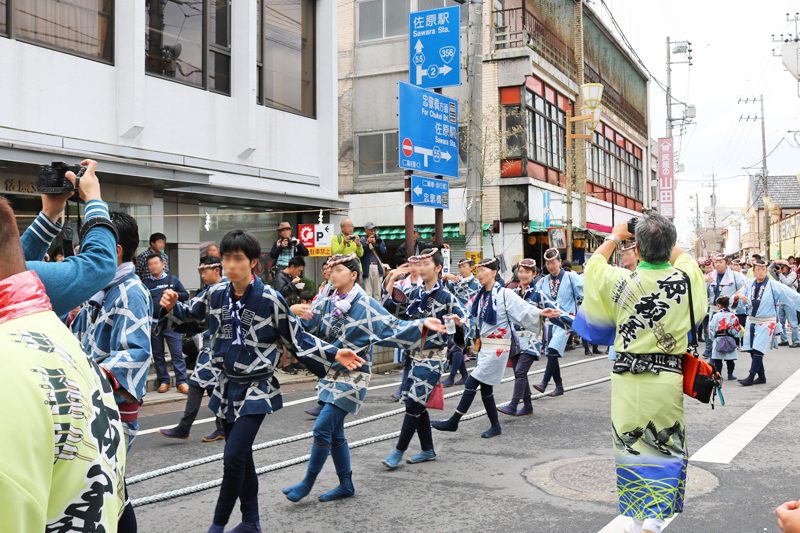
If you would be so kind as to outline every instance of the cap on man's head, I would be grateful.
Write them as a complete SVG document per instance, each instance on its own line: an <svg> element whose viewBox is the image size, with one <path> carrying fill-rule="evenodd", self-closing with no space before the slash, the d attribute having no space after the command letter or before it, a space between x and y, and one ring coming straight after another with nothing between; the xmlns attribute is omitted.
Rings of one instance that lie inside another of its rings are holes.
<svg viewBox="0 0 800 533"><path fill-rule="evenodd" d="M367 230L370 230L376 228L376 224L373 222L367 222L364 227L366 231Z"/></svg>
<svg viewBox="0 0 800 533"><path fill-rule="evenodd" d="M281 222L278 228L278 231L285 229L292 229L292 227L290 223L288 222Z"/></svg>
<svg viewBox="0 0 800 533"><path fill-rule="evenodd" d="M419 233L419 231L418 226L415 225L413 229L413 230L415 233Z"/></svg>

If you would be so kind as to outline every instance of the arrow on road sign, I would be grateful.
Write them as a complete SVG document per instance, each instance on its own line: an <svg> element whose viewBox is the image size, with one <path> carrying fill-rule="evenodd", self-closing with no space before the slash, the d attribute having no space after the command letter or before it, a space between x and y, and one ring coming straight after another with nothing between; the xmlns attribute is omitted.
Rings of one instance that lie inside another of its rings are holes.
<svg viewBox="0 0 800 533"><path fill-rule="evenodd" d="M416 64L417 72L417 85L420 85L422 82L422 78L426 76L430 78L435 78L439 75L445 75L453 70L452 68L446 65L441 66L437 65L431 65L427 68L423 68L421 63Z"/></svg>
<svg viewBox="0 0 800 533"><path fill-rule="evenodd" d="M451 156L448 151L445 151L441 152L441 158L446 160L450 162Z"/></svg>
<svg viewBox="0 0 800 533"><path fill-rule="evenodd" d="M420 40L418 39L414 47L416 53L420 53L423 48L423 46Z"/></svg>
<svg viewBox="0 0 800 533"><path fill-rule="evenodd" d="M418 195L422 195L423 191L421 187L419 186L418 186L414 189L414 193Z"/></svg>

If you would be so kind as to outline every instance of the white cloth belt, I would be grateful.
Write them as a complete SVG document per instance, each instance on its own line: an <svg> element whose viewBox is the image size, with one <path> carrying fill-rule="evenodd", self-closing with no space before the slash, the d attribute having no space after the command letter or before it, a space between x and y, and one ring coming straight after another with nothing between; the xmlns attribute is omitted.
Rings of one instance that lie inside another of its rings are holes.
<svg viewBox="0 0 800 533"><path fill-rule="evenodd" d="M483 338L483 336L480 340L481 344L481 348L498 349L509 350L511 346L511 339L489 338Z"/></svg>
<svg viewBox="0 0 800 533"><path fill-rule="evenodd" d="M536 335L535 333L529 330L520 330L516 332L519 337L532 337Z"/></svg>
<svg viewBox="0 0 800 533"><path fill-rule="evenodd" d="M766 324L773 323L777 321L777 317L773 315L773 316L769 317L761 318L751 316L747 316L746 321L747 324L752 324L761 325Z"/></svg>
<svg viewBox="0 0 800 533"><path fill-rule="evenodd" d="M330 382L345 383L351 385L355 385L368 386L371 375L370 373L355 371L340 371L334 370L332 366L328 371L323 379Z"/></svg>
<svg viewBox="0 0 800 533"><path fill-rule="evenodd" d="M446 360L447 356L447 347L439 349L416 350L412 352L409 352L411 359L417 361L424 361L428 360L441 361Z"/></svg>

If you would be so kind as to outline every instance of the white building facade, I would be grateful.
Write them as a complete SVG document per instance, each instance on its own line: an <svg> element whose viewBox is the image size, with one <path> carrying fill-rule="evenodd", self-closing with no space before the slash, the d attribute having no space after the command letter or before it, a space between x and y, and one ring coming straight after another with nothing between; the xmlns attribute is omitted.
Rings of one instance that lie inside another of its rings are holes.
<svg viewBox="0 0 800 533"><path fill-rule="evenodd" d="M337 8L334 0L259 1L201 0L141 0L135 1L83 0L66 3L55 0L6 0L0 7L0 53L6 74L0 80L0 193L8 197L18 215L34 215L41 208L35 186L38 165L60 160L75 165L85 158L97 159L104 200L113 208L137 215L143 247L152 231L166 233L172 272L182 278L188 289L199 286L196 264L206 245L218 242L227 230L239 227L255 232L265 253L271 248L279 221L314 223L319 215L311 210L345 207L347 203L338 197L337 154L336 41ZM32 219L20 217L22 228Z"/></svg>

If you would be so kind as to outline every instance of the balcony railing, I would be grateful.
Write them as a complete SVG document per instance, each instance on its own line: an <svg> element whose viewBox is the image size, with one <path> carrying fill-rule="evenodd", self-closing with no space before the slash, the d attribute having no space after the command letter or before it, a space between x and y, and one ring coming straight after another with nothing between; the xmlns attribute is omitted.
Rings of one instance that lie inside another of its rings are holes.
<svg viewBox="0 0 800 533"><path fill-rule="evenodd" d="M529 47L573 80L577 80L577 68L573 49L530 12L518 7L493 11L493 41L495 50L502 50L525 47ZM584 64L584 82L589 83L601 83L605 86L602 103L632 126L640 135L647 136L645 117L609 84L605 82L600 74L587 64Z"/></svg>

